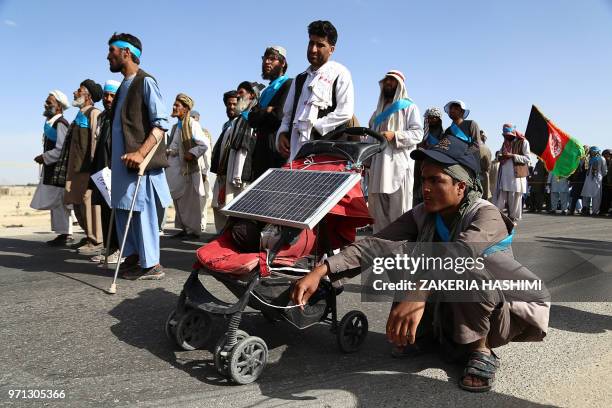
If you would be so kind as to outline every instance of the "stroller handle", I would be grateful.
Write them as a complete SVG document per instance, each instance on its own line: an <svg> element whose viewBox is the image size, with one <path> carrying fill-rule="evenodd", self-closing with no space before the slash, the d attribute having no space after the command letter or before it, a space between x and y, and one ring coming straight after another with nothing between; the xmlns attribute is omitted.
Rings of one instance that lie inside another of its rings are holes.
<svg viewBox="0 0 612 408"><path fill-rule="evenodd" d="M365 135L370 136L377 140L382 150L386 146L387 142L386 138L379 133L369 128L363 127L352 127L348 128L338 128L322 136L321 140L335 140L345 134L356 136L360 136Z"/></svg>

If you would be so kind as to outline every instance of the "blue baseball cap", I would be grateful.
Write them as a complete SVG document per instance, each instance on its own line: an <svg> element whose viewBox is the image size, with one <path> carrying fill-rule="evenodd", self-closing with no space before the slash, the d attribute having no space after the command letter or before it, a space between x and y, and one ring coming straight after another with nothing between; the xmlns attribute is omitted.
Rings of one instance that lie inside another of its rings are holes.
<svg viewBox="0 0 612 408"><path fill-rule="evenodd" d="M480 173L480 155L479 146L474 143L468 143L452 135L446 134L440 138L439 143L428 148L419 148L411 152L410 157L415 160L423 160L428 159L446 165L451 165L458 164L469 169L476 175Z"/></svg>

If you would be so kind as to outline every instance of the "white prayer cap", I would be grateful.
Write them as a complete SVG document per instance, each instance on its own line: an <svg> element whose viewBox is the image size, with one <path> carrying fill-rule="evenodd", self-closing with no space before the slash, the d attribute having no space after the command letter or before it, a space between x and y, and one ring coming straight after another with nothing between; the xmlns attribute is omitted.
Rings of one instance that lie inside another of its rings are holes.
<svg viewBox="0 0 612 408"><path fill-rule="evenodd" d="M287 52L285 48L281 46L277 45L273 45L266 48L266 52L270 51L268 50L273 50L286 59L287 57Z"/></svg>
<svg viewBox="0 0 612 408"><path fill-rule="evenodd" d="M104 93L111 93L115 94L121 83L119 81L113 80L107 80L104 85L103 90Z"/></svg>
<svg viewBox="0 0 612 408"><path fill-rule="evenodd" d="M64 110L68 109L71 106L66 95L62 92L59 90L54 90L49 92L49 95L52 95L60 104Z"/></svg>
<svg viewBox="0 0 612 408"><path fill-rule="evenodd" d="M464 111L463 119L467 118L470 112L470 110L466 108L466 104L463 101L459 100L451 100L444 106L444 110L448 115L449 113L449 109L452 104L456 104L460 106Z"/></svg>

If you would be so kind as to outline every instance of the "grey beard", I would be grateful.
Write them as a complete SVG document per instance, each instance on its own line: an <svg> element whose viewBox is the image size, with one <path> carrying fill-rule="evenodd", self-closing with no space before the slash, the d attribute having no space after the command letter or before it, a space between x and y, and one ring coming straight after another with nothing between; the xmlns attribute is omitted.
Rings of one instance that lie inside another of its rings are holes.
<svg viewBox="0 0 612 408"><path fill-rule="evenodd" d="M47 118L51 118L56 115L56 108L54 107L49 108L51 109L45 109L43 113L43 116Z"/></svg>
<svg viewBox="0 0 612 408"><path fill-rule="evenodd" d="M241 97L238 101L236 107L237 112L241 112L246 110L249 106L251 102L252 101L245 97Z"/></svg>
<svg viewBox="0 0 612 408"><path fill-rule="evenodd" d="M80 108L84 105L85 101L85 100L84 96L82 96L78 98L74 100L73 99L72 105L75 107Z"/></svg>

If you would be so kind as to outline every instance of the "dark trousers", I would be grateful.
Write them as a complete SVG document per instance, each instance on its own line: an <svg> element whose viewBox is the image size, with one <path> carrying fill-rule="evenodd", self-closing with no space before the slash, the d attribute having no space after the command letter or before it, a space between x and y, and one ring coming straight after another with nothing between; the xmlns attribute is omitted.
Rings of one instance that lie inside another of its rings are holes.
<svg viewBox="0 0 612 408"><path fill-rule="evenodd" d="M542 210L543 205L547 205L545 206L548 207L548 202L546 199L546 193L537 191L529 193L528 207L531 211L538 212Z"/></svg>
<svg viewBox="0 0 612 408"><path fill-rule="evenodd" d="M602 187L602 196L599 214L605 215L608 211L610 208L610 204L612 200L612 186L605 184Z"/></svg>
<svg viewBox="0 0 612 408"><path fill-rule="evenodd" d="M583 183L578 184L572 185L572 189L570 195L571 198L570 202L569 211L570 213L574 213L576 208L577 202L581 197L581 192L583 187ZM584 205L583 208L582 213L584 213Z"/></svg>
<svg viewBox="0 0 612 408"><path fill-rule="evenodd" d="M106 247L109 243L107 242L109 229L111 226L111 217L112 211L110 207L105 202L100 205L101 209L101 216L103 235L104 243ZM109 255L119 249L118 236L116 229L112 223L113 230L110 239Z"/></svg>

